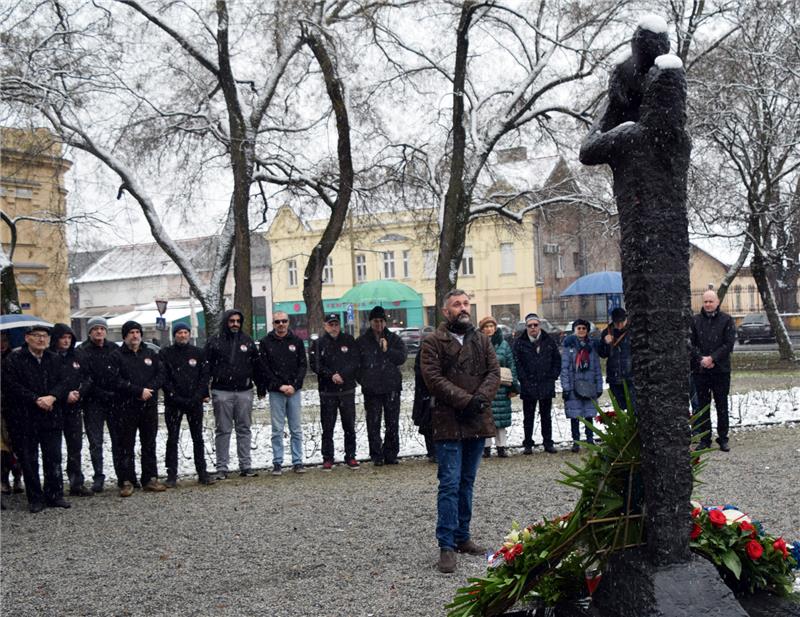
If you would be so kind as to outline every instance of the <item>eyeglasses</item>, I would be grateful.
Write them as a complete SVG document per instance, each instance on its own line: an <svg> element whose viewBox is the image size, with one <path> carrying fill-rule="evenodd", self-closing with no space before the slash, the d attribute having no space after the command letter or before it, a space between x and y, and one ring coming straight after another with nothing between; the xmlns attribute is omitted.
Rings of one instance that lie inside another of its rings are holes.
<svg viewBox="0 0 800 617"><path fill-rule="evenodd" d="M539 328L541 324L537 323L532 323L530 324L526 324L526 327L531 328Z"/></svg>
<svg viewBox="0 0 800 617"><path fill-rule="evenodd" d="M26 334L32 338L37 339L45 339L49 338L49 334L43 333L30 333Z"/></svg>
<svg viewBox="0 0 800 617"><path fill-rule="evenodd" d="M272 322L277 325L280 324L285 324L289 323L289 320L287 319L277 319Z"/></svg>

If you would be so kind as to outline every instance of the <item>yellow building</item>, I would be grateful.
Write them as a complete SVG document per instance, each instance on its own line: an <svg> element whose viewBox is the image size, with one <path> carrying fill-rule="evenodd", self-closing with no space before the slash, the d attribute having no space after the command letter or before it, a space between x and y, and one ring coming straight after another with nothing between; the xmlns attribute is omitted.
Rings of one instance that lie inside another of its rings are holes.
<svg viewBox="0 0 800 617"><path fill-rule="evenodd" d="M46 129L27 130L3 128L0 132L2 147L0 154L0 210L12 220L23 216L41 220L20 220L16 226L17 237L13 260L20 303L24 313L34 314L49 321L69 323L70 312L65 227L63 223L41 222L47 219L63 219L66 214L66 191L64 187L64 174L72 164L62 157L62 144ZM11 233L8 225L4 223L0 225L0 240L6 253L10 251Z"/></svg>
<svg viewBox="0 0 800 617"><path fill-rule="evenodd" d="M419 307L388 307L390 325L419 326L433 324L435 312L434 280L438 247L438 226L432 211L352 217L328 260L323 285L324 310L344 314L346 308L337 299L358 283L386 279L406 284L421 294ZM476 319L491 313L500 321L512 326L527 312L537 310L537 302L532 218L521 225L507 223L497 217L476 220L470 225L458 283L472 297L473 315ZM326 220L303 220L288 206L282 206L266 234L272 257L272 286L273 310L284 310L291 316L293 329L303 335L307 326L302 298L302 281L308 257L326 225ZM363 313L357 324L363 325ZM372 307L357 307L367 311Z"/></svg>

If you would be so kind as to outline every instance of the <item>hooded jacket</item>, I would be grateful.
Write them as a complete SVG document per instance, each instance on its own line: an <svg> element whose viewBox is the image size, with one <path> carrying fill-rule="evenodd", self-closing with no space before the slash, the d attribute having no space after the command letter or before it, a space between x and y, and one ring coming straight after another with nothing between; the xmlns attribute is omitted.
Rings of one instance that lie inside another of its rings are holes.
<svg viewBox="0 0 800 617"><path fill-rule="evenodd" d="M367 395L377 394L385 394L402 391L402 375L399 367L406 361L407 351L403 340L396 334L385 328L380 337L387 340L387 351L383 351L372 330L368 329L357 339L357 346L359 354L359 362L358 381L361 385L363 393Z"/></svg>
<svg viewBox="0 0 800 617"><path fill-rule="evenodd" d="M257 384L259 395L263 396L266 391L277 392L282 385L291 385L297 392L302 388L308 365L305 349L304 342L290 330L284 337L278 337L273 330L260 340L259 347L263 376L262 383Z"/></svg>
<svg viewBox="0 0 800 617"><path fill-rule="evenodd" d="M731 369L730 358L736 339L735 323L732 317L718 308L713 313L706 312L704 308L693 319L691 329L691 350L692 372L697 373L730 373ZM711 356L715 365L710 369L705 369L700 366L700 361L703 356Z"/></svg>
<svg viewBox="0 0 800 617"><path fill-rule="evenodd" d="M321 337L311 343L309 350L309 364L311 368L318 376L318 387L321 395L328 393L345 393L354 391L356 386L356 377L359 367L359 356L356 341L351 335L341 332L335 340L327 331ZM344 384L334 384L332 378L337 372L342 377Z"/></svg>
<svg viewBox="0 0 800 617"><path fill-rule="evenodd" d="M260 361L257 347L251 337L241 331L233 333L228 326L228 320L231 315L238 314L243 320L243 315L240 310L232 309L225 312L222 317L218 335L209 338L205 347L205 356L209 366L212 390L235 391L244 391L252 389L260 368Z"/></svg>
<svg viewBox="0 0 800 617"><path fill-rule="evenodd" d="M50 350L60 359L62 374L67 394L72 391L79 391L80 397L77 402L70 404L65 400L63 406L64 412L73 413L79 411L81 402L91 388L91 378L86 370L82 368L75 345L77 341L73 331L68 325L61 323L55 323L51 332ZM71 346L66 350L60 350L58 346L59 339L67 333L71 336Z"/></svg>
<svg viewBox="0 0 800 617"><path fill-rule="evenodd" d="M106 339L101 347L96 345L88 338L76 350L78 360L87 377L87 390L81 398L84 405L105 407L110 408L116 400L116 366L111 360L111 355L117 351L118 346Z"/></svg>
<svg viewBox="0 0 800 617"><path fill-rule="evenodd" d="M209 397L209 368L205 358L204 350L194 345L174 343L160 350L160 358L162 363L163 377L162 387L165 405L195 409L202 406L203 399Z"/></svg>

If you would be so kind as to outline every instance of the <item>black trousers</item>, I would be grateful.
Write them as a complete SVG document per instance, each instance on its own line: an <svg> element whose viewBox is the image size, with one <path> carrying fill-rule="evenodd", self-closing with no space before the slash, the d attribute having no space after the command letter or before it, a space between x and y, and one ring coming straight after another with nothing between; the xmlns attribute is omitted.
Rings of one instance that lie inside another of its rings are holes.
<svg viewBox="0 0 800 617"><path fill-rule="evenodd" d="M712 428L710 409L710 404L713 396L714 404L716 409L718 442L724 442L728 441L729 423L728 396L730 388L730 373L706 373L692 374L700 409L706 408L700 416L695 431L699 433L707 431L710 433L701 440L705 444L711 444Z"/></svg>
<svg viewBox="0 0 800 617"><path fill-rule="evenodd" d="M552 424L551 420L552 398L545 398L547 399L531 400L523 399L523 425L524 433L523 448L531 448L534 446L533 435L533 429L537 404L538 403L540 413L541 425L541 432L544 446L553 445L552 434Z"/></svg>
<svg viewBox="0 0 800 617"><path fill-rule="evenodd" d="M396 460L399 452L399 427L400 405L400 391L381 394L364 394L364 400L370 457L372 461L382 461L391 462ZM385 433L382 441L381 432L382 419L385 424Z"/></svg>
<svg viewBox="0 0 800 617"><path fill-rule="evenodd" d="M138 431L141 450L141 482L143 486L153 478L158 478L156 455L156 438L158 426L158 417L156 405L142 405L135 403L122 404L112 412L110 419L112 443L112 454L119 487L125 482L135 483L136 477L134 460L136 436Z"/></svg>
<svg viewBox="0 0 800 617"><path fill-rule="evenodd" d="M355 392L343 393L320 393L320 410L322 429L322 455L324 461L334 461L334 455L333 434L338 411L340 416L344 435L345 459L355 458L356 450L355 421Z"/></svg>
<svg viewBox="0 0 800 617"><path fill-rule="evenodd" d="M609 390L610 390L621 409L627 410L627 401L625 396L624 385L623 383L609 383ZM632 382L628 380L627 385L630 398L635 412L635 397L634 386Z"/></svg>
<svg viewBox="0 0 800 617"><path fill-rule="evenodd" d="M106 406L91 402L84 405L83 412L84 426L89 444L89 448L93 471L93 480L102 482L105 478L104 471L104 458L103 454L104 442L104 426L107 422L111 435L111 418Z"/></svg>
<svg viewBox="0 0 800 617"><path fill-rule="evenodd" d="M66 467L69 484L71 488L76 488L84 485L84 476L82 472L82 457L81 457L83 437L83 424L82 413L80 409L65 410L63 416L63 434L67 452L67 462Z"/></svg>
<svg viewBox="0 0 800 617"><path fill-rule="evenodd" d="M53 428L39 426L35 423L28 423L21 436L22 448L18 453L21 457L21 463L27 499L29 504L40 503L51 503L63 498L63 483L61 450L62 436L62 429L58 427ZM41 449L42 469L44 477L44 489L40 480L39 471L39 455Z"/></svg>
<svg viewBox="0 0 800 617"><path fill-rule="evenodd" d="M203 408L201 403L193 408L185 408L171 405L165 406L165 421L167 429L167 438L165 463L168 477L176 477L178 468L178 446L182 417L186 416L193 444L193 453L196 472L201 477L206 474L205 450L203 436Z"/></svg>

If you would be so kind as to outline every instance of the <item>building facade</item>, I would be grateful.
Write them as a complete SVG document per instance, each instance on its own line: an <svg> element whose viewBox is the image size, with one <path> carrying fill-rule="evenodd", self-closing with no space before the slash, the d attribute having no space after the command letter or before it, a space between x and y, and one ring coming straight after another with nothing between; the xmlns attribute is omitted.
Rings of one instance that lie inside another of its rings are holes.
<svg viewBox="0 0 800 617"><path fill-rule="evenodd" d="M30 218L16 221L16 243L12 255L20 307L23 313L33 314L51 322L67 322L70 314L67 247L65 234L66 198L64 175L72 164L62 156L62 144L46 129L29 130L4 128L0 132L2 141L0 183L0 210L13 221L25 216ZM0 239L7 256L11 250L12 234L9 225L4 221L0 226Z"/></svg>

